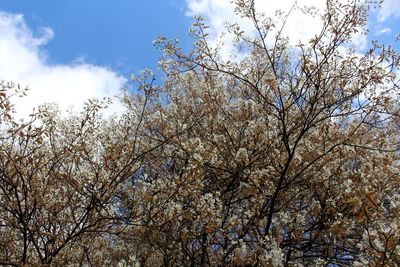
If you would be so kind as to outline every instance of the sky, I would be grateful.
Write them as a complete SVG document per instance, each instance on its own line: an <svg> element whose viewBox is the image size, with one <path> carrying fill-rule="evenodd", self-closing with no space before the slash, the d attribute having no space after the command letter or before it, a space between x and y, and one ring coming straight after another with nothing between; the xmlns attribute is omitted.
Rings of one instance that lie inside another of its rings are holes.
<svg viewBox="0 0 400 267"><path fill-rule="evenodd" d="M77 110L81 109L85 100L89 98L112 97L119 94L121 88L130 88L130 74L136 74L146 68L156 70L161 54L153 45L153 41L161 36L180 39L182 48L190 49L192 42L188 35L188 30L193 20L193 15L202 15L207 19L211 32L209 41L213 44L224 28L224 21L228 19L237 22L246 30L252 31L250 24L235 16L229 0L148 0L144 1L122 0L115 1L107 0L0 0L0 79L15 82L30 88L28 96L16 101L17 113L23 116L30 113L34 107L44 102L56 102L62 110L71 108ZM354 41L361 52L373 38L394 44L395 35L400 34L400 0L386 0L380 10L370 10L369 24L370 32L367 37L356 36ZM318 29L318 19L296 13L290 17L284 34L290 35L294 43L312 37ZM272 16L277 8L287 12L293 4L293 0L256 0L256 9ZM324 0L298 0L299 5L311 5L320 9L324 9ZM111 112L121 112L122 107L116 104L111 107Z"/></svg>

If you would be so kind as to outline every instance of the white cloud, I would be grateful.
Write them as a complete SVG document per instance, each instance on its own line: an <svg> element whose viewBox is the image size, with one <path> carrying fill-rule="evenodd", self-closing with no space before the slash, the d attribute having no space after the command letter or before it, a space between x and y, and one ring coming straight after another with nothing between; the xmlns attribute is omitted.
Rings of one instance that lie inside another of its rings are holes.
<svg viewBox="0 0 400 267"><path fill-rule="evenodd" d="M277 1L259 0L255 0L255 7L257 12L264 13L267 17L274 18L277 10L282 11L286 14L290 11L295 3L298 8L294 8L291 12L285 24L282 35L287 36L292 44L297 44L300 42L306 43L316 35L320 33L322 26L322 21L319 15L312 16L303 12L302 8L313 8L317 11L323 11L326 7L326 0L281 0ZM186 0L187 6L187 16L201 15L207 18L207 22L211 29L210 39L211 43L215 42L217 37L224 31L224 21L235 22L239 24L246 33L254 33L254 27L250 21L242 19L234 13L234 6L231 0ZM358 50L363 50L367 45L367 36L362 33L353 35L353 42ZM276 31L271 32L269 42L272 44ZM282 21L278 19L277 29L281 29ZM228 50L233 47L227 47Z"/></svg>
<svg viewBox="0 0 400 267"><path fill-rule="evenodd" d="M234 14L234 6L231 2L231 0L186 0L188 9L187 16L201 15L205 16L213 31L212 36L217 36L224 31L224 21L236 22L240 24L243 29L247 32L251 31L253 28L251 21L245 21L238 16ZM320 30L322 25L321 20L317 17L313 17L307 14L303 14L300 9L293 10L286 23L284 35L290 36L292 42L297 43L299 40L304 41L314 37ZM290 11L293 5L294 1L292 0L268 1L264 0L255 0L256 11L264 13L268 17L273 17L276 11L280 10L286 13ZM307 6L310 7L314 7L321 10L325 7L325 1L317 0L299 0L297 3L299 7Z"/></svg>
<svg viewBox="0 0 400 267"><path fill-rule="evenodd" d="M396 17L400 17L400 1L398 0L384 0L384 1L378 15L378 19L381 23L382 22L386 20L391 16Z"/></svg>
<svg viewBox="0 0 400 267"><path fill-rule="evenodd" d="M387 27L385 27L376 31L376 35L378 36L386 34L389 34L391 31L391 29Z"/></svg>
<svg viewBox="0 0 400 267"><path fill-rule="evenodd" d="M29 86L28 96L16 99L16 108L18 117L24 117L30 113L34 107L45 102L55 102L60 106L61 110L66 110L73 106L76 111L81 109L85 101L89 98L93 98L112 97L119 94L121 89L127 80L116 73L105 67L88 64L81 60L77 60L70 64L64 64L54 65L48 63L46 51L42 47L53 38L53 31L49 28L42 28L40 36L35 36L27 25L22 15L0 12L0 79L21 84L21 86ZM109 112L121 112L122 106L116 103L111 107Z"/></svg>

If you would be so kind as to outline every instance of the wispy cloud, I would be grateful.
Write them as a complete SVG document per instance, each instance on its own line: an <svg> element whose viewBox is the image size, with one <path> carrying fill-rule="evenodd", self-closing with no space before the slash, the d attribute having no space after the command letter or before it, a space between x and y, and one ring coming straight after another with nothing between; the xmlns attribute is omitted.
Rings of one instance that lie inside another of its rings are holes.
<svg viewBox="0 0 400 267"><path fill-rule="evenodd" d="M212 36L217 36L224 31L224 22L226 21L239 23L239 25L247 32L251 32L253 28L252 23L249 21L241 18L234 13L234 6L230 0L186 0L188 9L187 14L189 16L200 15L205 16L212 29ZM321 28L322 24L320 19L303 13L300 9L293 10L285 25L284 34L290 37L293 42L298 43L299 40L303 41L313 37ZM280 10L287 14L292 9L294 2L293 0L267 1L263 0L256 0L255 5L258 12L262 12L268 17L274 17L277 10ZM299 1L298 6L302 7L306 5L309 7L314 7L317 9L323 9L325 6L325 2L320 0L309 0L305 1Z"/></svg>
<svg viewBox="0 0 400 267"><path fill-rule="evenodd" d="M387 27L380 29L376 31L376 35L378 36L386 34L389 34L391 31L391 29Z"/></svg>
<svg viewBox="0 0 400 267"><path fill-rule="evenodd" d="M386 20L390 17L392 16L395 17L400 17L400 1L398 0L384 0L384 1L378 15L378 19L381 23L382 22Z"/></svg>
<svg viewBox="0 0 400 267"><path fill-rule="evenodd" d="M16 107L18 117L24 117L31 112L34 107L45 102L54 102L58 104L61 110L66 110L73 106L75 110L79 110L88 98L95 98L112 97L119 94L120 90L126 83L126 79L115 72L103 66L88 64L81 60L77 60L69 64L61 64L55 65L49 63L48 56L43 46L53 38L54 34L50 28L43 28L39 30L39 36L35 35L25 21L23 15L0 12L0 79L19 83L23 86L29 86L28 96L18 99ZM116 104L111 107L110 112L120 112L122 107Z"/></svg>

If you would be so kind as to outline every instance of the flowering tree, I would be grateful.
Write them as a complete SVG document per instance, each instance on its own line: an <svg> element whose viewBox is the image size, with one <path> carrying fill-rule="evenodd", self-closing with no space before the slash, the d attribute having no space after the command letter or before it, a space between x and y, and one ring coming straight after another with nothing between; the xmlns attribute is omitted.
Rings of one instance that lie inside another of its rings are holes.
<svg viewBox="0 0 400 267"><path fill-rule="evenodd" d="M107 105L107 101L89 100L81 114L74 114L61 118L56 107L44 104L38 111L33 113L29 122L15 122L12 118L13 107L10 101L10 94L24 94L15 85L3 82L0 101L1 112L0 169L0 264L17 266L24 265L47 264L66 265L78 262L88 262L97 266L106 263L107 253L99 253L112 245L110 235L117 234L121 231L119 227L120 215L118 208L118 191L121 183L133 176L141 167L145 155L160 146L161 142L153 141L152 137L142 131L141 126L144 120L144 111L148 104L149 96L148 92L136 99L125 97L124 101L129 109L126 113L119 117L106 120L98 114ZM92 259L93 253L97 254L97 258Z"/></svg>
<svg viewBox="0 0 400 267"><path fill-rule="evenodd" d="M44 106L25 124L13 122L9 97L14 87L4 83L0 95L0 117L2 136L0 143L0 263L5 265L44 264L79 266L119 265L124 266L306 266L331 264L341 266L396 266L400 264L400 193L400 176L398 159L399 135L398 77L399 55L391 47L375 43L363 54L355 51L352 41L355 32L365 32L367 5L357 0L341 3L329 0L321 17L323 22L321 32L308 42L293 46L276 22L257 13L252 0L236 0L237 13L252 21L257 35L247 35L235 24L228 26L234 47L239 47L245 52L233 60L220 55L227 46L208 43L207 27L201 18L193 25L192 34L196 41L193 51L186 55L173 41L161 38L156 44L166 53L161 65L166 75L165 84L155 87L150 71L136 79L142 92L124 97L127 112L118 118L104 119L98 113L106 103L93 100L89 102L82 114L60 117L53 106Z"/></svg>
<svg viewBox="0 0 400 267"><path fill-rule="evenodd" d="M237 13L253 22L257 36L247 35L235 24L228 26L234 45L245 51L235 59L227 59L221 55L226 46L210 45L207 38L207 27L200 17L191 32L196 41L194 50L189 54L182 52L173 41L162 39L157 42L165 52L165 60L160 63L167 76L165 85L158 90L168 104L158 106L148 130L163 136L169 132L184 128L187 132L168 142L158 159L146 164L144 175L136 181L146 188L153 205L146 211L147 219L137 228L132 224L133 231L140 229L141 234L127 232L128 244L147 244L132 250L136 258L145 264L218 265L304 266L333 264L363 266L367 265L380 266L399 264L399 215L398 114L398 78L399 56L391 47L373 43L364 55L356 52L352 40L355 33L366 33L367 6L362 1L350 1L346 3L327 1L321 32L308 42L292 46L274 21L256 12L253 1L237 0ZM124 200L130 202L129 194ZM189 127L189 122L197 123Z"/></svg>

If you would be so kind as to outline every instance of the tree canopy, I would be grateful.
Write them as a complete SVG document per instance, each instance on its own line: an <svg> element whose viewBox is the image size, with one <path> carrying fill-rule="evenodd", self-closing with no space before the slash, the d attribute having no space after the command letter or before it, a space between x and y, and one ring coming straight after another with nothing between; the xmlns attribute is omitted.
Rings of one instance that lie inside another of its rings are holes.
<svg viewBox="0 0 400 267"><path fill-rule="evenodd" d="M294 45L284 34L285 17L276 21L256 12L253 0L235 0L236 12L253 23L255 34L243 32L237 24L229 24L226 30L232 34L232 47L241 47L236 58L223 57L224 44L209 44L207 23L199 17L190 32L195 41L193 51L186 53L172 40L161 38L155 43L165 53L159 64L165 74L164 84L156 85L154 75L148 70L134 80L140 92L124 94L120 101L126 108L124 114L109 118L101 117L101 110L107 107L107 100L89 100L81 113L62 117L52 104L43 105L24 123L13 119L12 98L24 93L16 84L1 82L0 94L0 264L14 266L328 266L400 266L400 247L399 84L399 54L390 46L374 41L363 54L356 50L352 42L355 33L367 34L368 3L358 0L340 1L328 0L321 14L322 27L312 40Z"/></svg>

